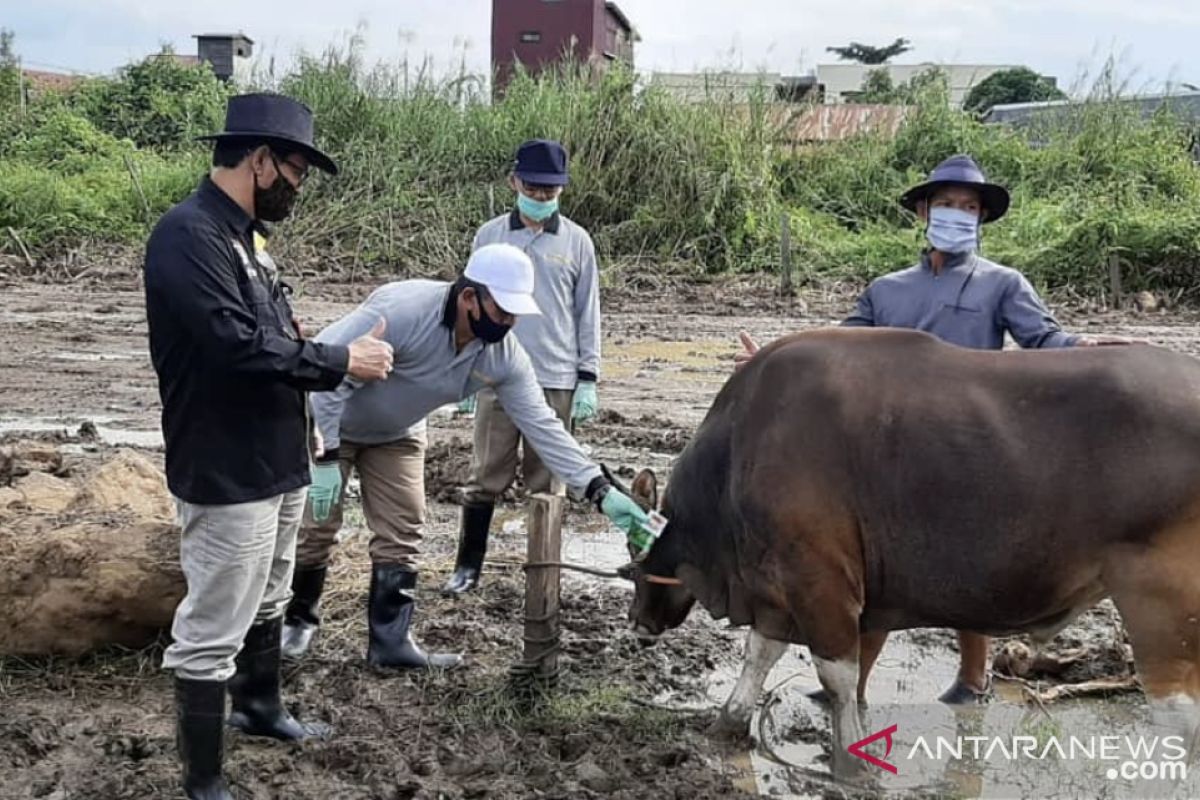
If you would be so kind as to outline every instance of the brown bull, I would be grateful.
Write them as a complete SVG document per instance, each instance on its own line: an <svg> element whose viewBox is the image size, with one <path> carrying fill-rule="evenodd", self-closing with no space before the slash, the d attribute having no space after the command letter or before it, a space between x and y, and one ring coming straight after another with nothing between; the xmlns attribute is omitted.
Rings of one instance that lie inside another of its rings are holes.
<svg viewBox="0 0 1200 800"><path fill-rule="evenodd" d="M882 329L833 329L794 334L765 348L722 389L691 444L678 460L661 506L670 523L639 566L630 620L640 636L653 637L681 623L697 600L716 618L751 627L744 672L721 713L720 728L744 734L766 675L790 643L807 645L833 704L835 772L850 778L862 762L847 756L846 745L861 738L856 699L860 633L922 627L946 627L995 635L1027 633L1046 640L1101 598L1112 596L1131 635L1140 680L1153 704L1195 733L1200 692L1200 361L1161 349L1141 346L1075 351L996 352L961 349L919 332Z"/></svg>

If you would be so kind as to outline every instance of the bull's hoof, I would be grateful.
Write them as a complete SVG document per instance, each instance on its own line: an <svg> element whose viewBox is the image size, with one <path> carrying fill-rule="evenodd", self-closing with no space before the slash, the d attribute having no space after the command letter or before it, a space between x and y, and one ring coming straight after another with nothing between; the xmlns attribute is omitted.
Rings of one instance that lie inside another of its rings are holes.
<svg viewBox="0 0 1200 800"><path fill-rule="evenodd" d="M824 688L820 688L807 693L806 696L815 703L823 707L827 708L832 704L828 693ZM859 696L856 700L860 708L868 706L865 696Z"/></svg>
<svg viewBox="0 0 1200 800"><path fill-rule="evenodd" d="M739 720L722 711L717 718L708 728L708 732L711 737L732 743L744 742L750 739L750 719Z"/></svg>
<svg viewBox="0 0 1200 800"><path fill-rule="evenodd" d="M949 705L971 705L986 704L994 698L994 692L990 680L986 689L981 692L968 686L960 680L956 679L952 686L939 697L940 701Z"/></svg>
<svg viewBox="0 0 1200 800"><path fill-rule="evenodd" d="M837 782L851 786L859 790L877 789L879 785L875 775L873 775L864 761L844 753L839 756L835 754L831 771L832 776Z"/></svg>

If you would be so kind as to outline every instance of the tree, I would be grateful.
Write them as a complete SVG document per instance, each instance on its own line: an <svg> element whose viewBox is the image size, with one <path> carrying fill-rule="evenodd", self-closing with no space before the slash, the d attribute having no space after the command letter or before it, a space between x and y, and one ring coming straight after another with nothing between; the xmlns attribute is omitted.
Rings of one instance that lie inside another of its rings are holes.
<svg viewBox="0 0 1200 800"><path fill-rule="evenodd" d="M17 59L13 44L15 38L15 34L12 30L4 28L0 28L0 68L16 67Z"/></svg>
<svg viewBox="0 0 1200 800"><path fill-rule="evenodd" d="M874 69L867 72L860 89L853 98L856 102L868 104L892 104L904 102L903 93L897 89L887 69Z"/></svg>
<svg viewBox="0 0 1200 800"><path fill-rule="evenodd" d="M938 67L932 67L913 76L909 81L895 84L888 70L883 68L869 70L864 77L860 90L852 94L854 102L872 104L915 105L928 96L933 95L948 102L949 92L949 84L947 74Z"/></svg>
<svg viewBox="0 0 1200 800"><path fill-rule="evenodd" d="M855 42L843 47L828 47L826 51L836 53L841 60L848 60L870 65L885 64L893 58L912 50L909 40L902 38L897 38L894 42L883 47L876 47Z"/></svg>
<svg viewBox="0 0 1200 800"><path fill-rule="evenodd" d="M214 74L207 63L198 66L179 63L166 53L123 67L115 79L103 78L88 81L73 92L72 102L97 128L118 138L128 138L141 147L171 147L190 143L195 136L220 129L229 90Z"/></svg>
<svg viewBox="0 0 1200 800"><path fill-rule="evenodd" d="M1008 103L1035 102L1049 100L1065 99L1066 95L1061 91L1048 79L1025 66L994 73L972 88L964 100L964 109L982 115L996 105Z"/></svg>
<svg viewBox="0 0 1200 800"><path fill-rule="evenodd" d="M20 80L18 60L14 48L15 35L13 31L0 27L0 107L7 107L19 105Z"/></svg>

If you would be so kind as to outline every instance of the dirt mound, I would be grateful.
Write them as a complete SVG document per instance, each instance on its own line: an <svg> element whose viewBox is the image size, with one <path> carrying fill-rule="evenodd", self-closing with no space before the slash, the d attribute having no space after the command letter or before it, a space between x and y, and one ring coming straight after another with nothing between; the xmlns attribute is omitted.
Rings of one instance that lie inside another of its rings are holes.
<svg viewBox="0 0 1200 800"><path fill-rule="evenodd" d="M473 449L472 441L455 435L447 441L436 442L430 445L426 452L425 470L426 492L428 500L458 504L462 503L462 491L466 486L470 477ZM514 487L510 487L502 497L502 501L511 501L521 496ZM519 488L519 478L515 486Z"/></svg>
<svg viewBox="0 0 1200 800"><path fill-rule="evenodd" d="M145 646L168 624L185 587L177 562L178 535L170 519L171 501L160 472L142 456L130 451L120 451L80 485L44 472L32 472L1 491L6 519L0 531L0 653L80 655L103 645ZM61 460L48 459L42 463L61 466Z"/></svg>
<svg viewBox="0 0 1200 800"><path fill-rule="evenodd" d="M425 475L427 498L442 502L461 503L461 489L465 487L470 475L472 452L471 442L455 437L448 441L434 443L426 450Z"/></svg>
<svg viewBox="0 0 1200 800"><path fill-rule="evenodd" d="M12 502L8 503L9 508L29 509L36 513L55 514L62 512L75 500L76 487L68 481L43 472L35 472L15 480L10 490L14 493Z"/></svg>
<svg viewBox="0 0 1200 800"><path fill-rule="evenodd" d="M116 512L128 511L140 517L170 521L174 513L174 505L167 488L163 474L145 458L132 451L121 450L98 470L83 486L74 500L74 506L83 510Z"/></svg>
<svg viewBox="0 0 1200 800"><path fill-rule="evenodd" d="M602 445L614 445L634 450L647 450L660 453L673 454L681 452L691 440L692 431L663 418L648 414L635 419L607 409L601 411L588 433L588 441Z"/></svg>

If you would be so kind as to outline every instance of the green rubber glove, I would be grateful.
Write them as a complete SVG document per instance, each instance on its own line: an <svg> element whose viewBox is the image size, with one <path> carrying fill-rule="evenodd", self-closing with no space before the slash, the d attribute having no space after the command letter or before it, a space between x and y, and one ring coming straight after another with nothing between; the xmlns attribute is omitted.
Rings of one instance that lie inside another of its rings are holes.
<svg viewBox="0 0 1200 800"><path fill-rule="evenodd" d="M614 487L607 492L601 503L601 510L616 526L625 532L627 536L632 533L635 525L645 527L649 521L648 514L633 500Z"/></svg>
<svg viewBox="0 0 1200 800"><path fill-rule="evenodd" d="M598 399L596 383L589 381L578 382L574 392L571 414L572 422L582 423L591 419L596 415L598 408Z"/></svg>
<svg viewBox="0 0 1200 800"><path fill-rule="evenodd" d="M335 506L339 502L342 486L342 475L338 461L331 462L314 464L311 469L312 483L309 489L309 496L314 521L323 522L329 519Z"/></svg>
<svg viewBox="0 0 1200 800"><path fill-rule="evenodd" d="M473 394L461 400L458 405L457 412L462 415L470 416L476 414L477 402L477 395Z"/></svg>

